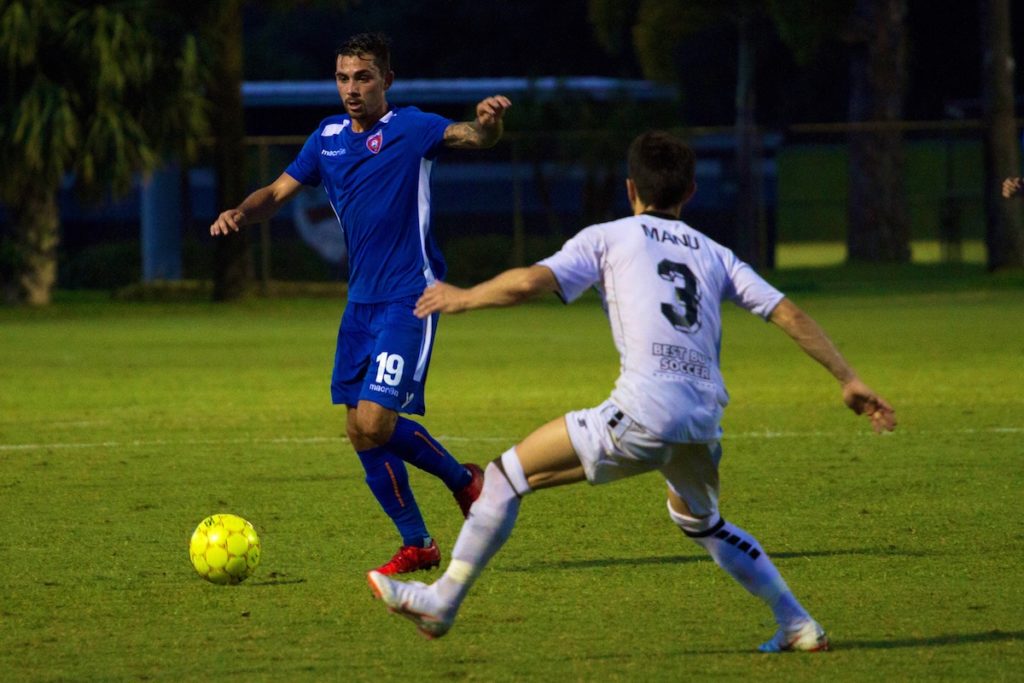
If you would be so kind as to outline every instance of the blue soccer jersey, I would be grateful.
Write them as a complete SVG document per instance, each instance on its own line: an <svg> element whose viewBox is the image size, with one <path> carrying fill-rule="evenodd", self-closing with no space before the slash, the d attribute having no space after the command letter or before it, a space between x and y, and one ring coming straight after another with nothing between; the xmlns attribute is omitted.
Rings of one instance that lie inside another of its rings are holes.
<svg viewBox="0 0 1024 683"><path fill-rule="evenodd" d="M349 258L349 302L376 303L391 301L422 292L425 286L444 276L444 260L430 231L431 211L430 173L433 162L444 147L444 131L452 121L440 116L422 112L414 107L393 108L370 129L361 133L352 132L349 115L332 116L323 121L285 172L299 182L313 186L323 184L344 232Z"/></svg>

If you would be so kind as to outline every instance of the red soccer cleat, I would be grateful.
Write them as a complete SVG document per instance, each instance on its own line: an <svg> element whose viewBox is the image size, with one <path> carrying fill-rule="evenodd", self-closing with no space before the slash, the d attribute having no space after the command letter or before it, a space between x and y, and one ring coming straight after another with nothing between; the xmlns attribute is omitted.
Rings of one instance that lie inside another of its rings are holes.
<svg viewBox="0 0 1024 683"><path fill-rule="evenodd" d="M436 542L432 541L428 547L408 546L402 546L388 562L379 567L375 571L381 574L390 575L407 573L439 567L441 556Z"/></svg>
<svg viewBox="0 0 1024 683"><path fill-rule="evenodd" d="M478 465L471 463L463 464L472 476L471 481L463 488L453 493L454 496L459 505L464 517L468 517L469 512L472 505L477 499L481 493L484 481L484 474L482 469Z"/></svg>
<svg viewBox="0 0 1024 683"><path fill-rule="evenodd" d="M395 580L374 571L369 571L367 577L369 585L375 597L385 603L389 612L403 616L415 624L422 635L431 640L442 636L449 631L454 621L454 610L440 602L433 588L417 581L403 581Z"/></svg>

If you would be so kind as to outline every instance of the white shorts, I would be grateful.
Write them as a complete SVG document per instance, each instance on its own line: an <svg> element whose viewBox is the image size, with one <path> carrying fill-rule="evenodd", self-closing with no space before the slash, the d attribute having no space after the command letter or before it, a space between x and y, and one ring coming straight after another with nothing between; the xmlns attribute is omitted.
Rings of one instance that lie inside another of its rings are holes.
<svg viewBox="0 0 1024 683"><path fill-rule="evenodd" d="M615 404L608 400L596 407L567 413L565 417L569 437L582 464L588 481L595 486L655 470L661 472L671 490L685 502L694 516L702 518L715 514L718 507L719 484L718 467L721 456L720 442L700 443L674 443L664 441L622 412Z"/></svg>

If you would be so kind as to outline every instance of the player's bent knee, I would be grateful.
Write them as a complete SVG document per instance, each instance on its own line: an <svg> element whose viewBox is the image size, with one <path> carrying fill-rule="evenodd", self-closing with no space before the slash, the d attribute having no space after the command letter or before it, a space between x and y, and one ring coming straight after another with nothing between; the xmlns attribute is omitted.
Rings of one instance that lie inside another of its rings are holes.
<svg viewBox="0 0 1024 683"><path fill-rule="evenodd" d="M701 538L710 535L723 525L724 521L716 510L706 516L701 517L697 517L686 515L676 511L669 502L667 505L669 515L672 520L683 532L687 536L694 539Z"/></svg>
<svg viewBox="0 0 1024 683"><path fill-rule="evenodd" d="M497 466L506 478L518 497L522 497L532 491L515 449L514 446L505 452L496 460L491 464Z"/></svg>
<svg viewBox="0 0 1024 683"><path fill-rule="evenodd" d="M378 447L388 444L394 432L395 422L384 419L357 419L350 422L347 426L347 434L350 441L358 450L368 448Z"/></svg>
<svg viewBox="0 0 1024 683"><path fill-rule="evenodd" d="M398 419L398 413L374 402L361 400L357 406L349 408L346 424L347 432L351 440L372 441L375 446L385 445L392 438Z"/></svg>

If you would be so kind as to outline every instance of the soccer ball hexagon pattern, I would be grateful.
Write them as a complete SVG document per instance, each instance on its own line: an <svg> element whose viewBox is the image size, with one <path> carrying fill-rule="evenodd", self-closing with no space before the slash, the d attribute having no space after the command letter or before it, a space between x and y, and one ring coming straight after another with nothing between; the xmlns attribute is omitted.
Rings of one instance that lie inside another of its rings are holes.
<svg viewBox="0 0 1024 683"><path fill-rule="evenodd" d="M197 573L205 579L216 584L238 584L253 573L260 561L260 541L254 528L247 520L232 514L215 514L204 519L192 534L189 546L190 560Z"/></svg>

